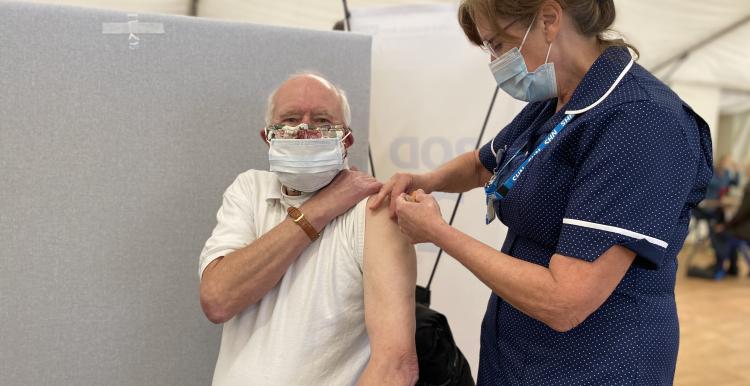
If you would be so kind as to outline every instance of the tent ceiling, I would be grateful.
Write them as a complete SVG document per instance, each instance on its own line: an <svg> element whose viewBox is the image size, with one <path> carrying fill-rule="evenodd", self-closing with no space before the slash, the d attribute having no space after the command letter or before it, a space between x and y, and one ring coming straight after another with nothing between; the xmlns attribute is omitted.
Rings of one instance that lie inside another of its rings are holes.
<svg viewBox="0 0 750 386"><path fill-rule="evenodd" d="M640 63L648 68L652 68L750 14L750 1L746 0L630 0L615 0L618 12L618 17L614 27L641 51ZM201 16L250 21L260 23L322 29L330 29L335 22L343 17L342 1L331 0L298 0L291 3L273 0L200 0L198 10ZM672 80L692 83L715 84L725 88L750 92L750 55L746 52L747 43L750 39L750 22L693 53L671 76ZM456 0L348 0L349 9L378 6L437 3L456 3Z"/></svg>
<svg viewBox="0 0 750 386"><path fill-rule="evenodd" d="M641 51L640 63L648 68L652 68L677 55L731 25L750 16L750 0L717 0L709 2L698 0L616 0L618 15L614 28L621 33ZM692 52L682 64L672 73L671 80L691 83L712 84L725 88L750 92L750 55L747 51L747 43L750 39L750 23L746 23L741 26ZM669 64L659 71L659 75L664 75L676 69Z"/></svg>
<svg viewBox="0 0 750 386"><path fill-rule="evenodd" d="M719 31L750 15L750 0L615 0L618 16L614 28L619 31L641 51L640 63L648 68L653 68ZM341 0L301 0L289 1L267 0L198 0L197 15L206 17L303 28L330 30L336 21L343 18L343 8ZM661 76L671 72L670 80L682 82L714 85L750 94L750 55L747 50L750 39L750 23L746 23L730 33L691 53L687 60L674 70L667 66L657 74ZM33 0L31 1L90 5L133 11L183 13L189 6L192 0ZM411 4L457 3L459 0L347 0L350 9Z"/></svg>

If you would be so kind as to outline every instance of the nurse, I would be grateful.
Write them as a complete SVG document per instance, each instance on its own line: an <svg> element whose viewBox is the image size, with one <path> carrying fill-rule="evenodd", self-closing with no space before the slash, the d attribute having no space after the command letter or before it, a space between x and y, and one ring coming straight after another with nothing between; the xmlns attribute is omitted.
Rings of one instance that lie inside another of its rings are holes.
<svg viewBox="0 0 750 386"><path fill-rule="evenodd" d="M510 123L478 151L465 153L426 174L397 173L385 184L371 206L376 206L388 198L402 230L414 243L432 242L460 262L492 290L482 326L478 385L671 385L673 380L680 334L674 296L676 257L687 235L691 209L702 200L712 172L711 138L706 123L664 84L635 62L630 47L621 40L607 40L605 33L616 18L613 0L462 0L459 10L459 20L468 39L487 50L491 58L490 68L499 86L515 98L530 102ZM508 227L508 234L499 251L446 224L430 191L463 192L482 186L486 195L488 223L496 217Z"/></svg>

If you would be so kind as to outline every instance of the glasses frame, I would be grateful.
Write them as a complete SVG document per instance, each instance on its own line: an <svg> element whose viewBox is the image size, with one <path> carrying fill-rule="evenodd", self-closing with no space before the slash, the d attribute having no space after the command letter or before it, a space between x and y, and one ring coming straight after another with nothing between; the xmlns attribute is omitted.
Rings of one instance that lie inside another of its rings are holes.
<svg viewBox="0 0 750 386"><path fill-rule="evenodd" d="M285 136L278 139L299 139L296 133L303 130L306 131L317 131L322 134L318 138L335 138L344 139L351 129L342 124L331 124L315 125L301 124L295 127L283 124L274 124L266 127L265 132L267 141L278 137L276 133L282 132L287 133L295 133L294 137L289 137Z"/></svg>
<svg viewBox="0 0 750 386"><path fill-rule="evenodd" d="M496 58L500 57L502 55L495 51L493 41L498 34L494 34L489 40L483 40L482 43L479 47L486 53ZM505 31L517 22L522 19L519 17L512 21L507 25L500 30Z"/></svg>

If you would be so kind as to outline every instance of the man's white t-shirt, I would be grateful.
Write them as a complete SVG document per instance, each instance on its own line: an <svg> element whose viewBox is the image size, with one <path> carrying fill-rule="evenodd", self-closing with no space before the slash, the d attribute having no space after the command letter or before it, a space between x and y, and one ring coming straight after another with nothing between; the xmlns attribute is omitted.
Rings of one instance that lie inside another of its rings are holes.
<svg viewBox="0 0 750 386"><path fill-rule="evenodd" d="M356 206L327 225L317 239L289 267L279 283L257 303L248 307L223 325L220 350L213 378L213 386L245 385L349 385L355 383L368 362L370 351L365 325L362 277L364 238L365 199ZM200 256L200 275L211 261L244 247L272 229L287 217L286 209L291 205L299 207L311 195L289 196L282 193L281 184L273 172L250 170L239 175L223 195L223 203L217 214L217 223Z"/></svg>

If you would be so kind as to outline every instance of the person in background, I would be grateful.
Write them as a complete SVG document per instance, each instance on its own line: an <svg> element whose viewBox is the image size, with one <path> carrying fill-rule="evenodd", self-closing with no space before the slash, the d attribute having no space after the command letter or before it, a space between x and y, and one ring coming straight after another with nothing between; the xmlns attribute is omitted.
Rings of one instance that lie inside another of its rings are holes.
<svg viewBox="0 0 750 386"><path fill-rule="evenodd" d="M479 150L466 153L425 174L396 173L381 189L373 207L389 198L401 230L413 243L432 242L461 263L492 290L481 329L478 385L672 385L679 343L679 328L674 292L678 254L687 235L691 211L703 198L713 171L709 126L666 85L635 63L627 44L606 33L616 18L613 0L463 0L459 7L459 20L468 40L489 52L490 68L499 87L513 97L530 103L503 129ZM509 228L501 251L477 240L446 223L431 192L462 192L484 186L487 222L498 218Z"/></svg>
<svg viewBox="0 0 750 386"><path fill-rule="evenodd" d="M708 227L708 235L715 258L714 262L706 267L692 266L688 267L687 276L709 279L720 279L727 274L736 275L737 269L737 256L733 255L728 258L723 258L726 253L725 237L719 236L715 230L725 224L727 208L733 204L729 196L730 188L739 185L739 167L730 155L724 155L717 164L707 190L705 199L693 211L692 215L697 220L706 220ZM723 266L729 260L729 271Z"/></svg>
<svg viewBox="0 0 750 386"><path fill-rule="evenodd" d="M738 249L750 242L750 183L746 182L743 195L738 209L729 221L724 224L717 224L715 227L717 243L715 249L717 260L715 278L719 279L726 275L738 276ZM750 179L750 163L748 163L745 168L746 181ZM729 260L730 262L728 270L724 271L724 262Z"/></svg>
<svg viewBox="0 0 750 386"><path fill-rule="evenodd" d="M310 73L302 73L291 77L269 96L265 130L261 130L261 138L269 144L270 171L249 170L239 175L227 189L217 216L217 223L200 256L200 301L208 320L223 324L221 344L213 379L213 386L250 385L414 385L418 376L415 342L415 307L416 259L414 250L385 210L367 210L365 199L382 185L366 173L346 169L346 153L353 140L350 124L350 109L344 92L323 77Z"/></svg>

